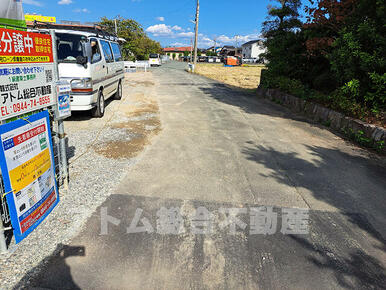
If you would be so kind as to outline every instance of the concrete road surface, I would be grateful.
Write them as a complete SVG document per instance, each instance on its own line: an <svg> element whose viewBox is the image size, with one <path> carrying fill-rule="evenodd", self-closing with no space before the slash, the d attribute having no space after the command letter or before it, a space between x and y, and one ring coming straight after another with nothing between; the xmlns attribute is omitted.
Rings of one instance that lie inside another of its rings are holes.
<svg viewBox="0 0 386 290"><path fill-rule="evenodd" d="M101 206L87 223L82 232L68 245L58 245L58 252L43 263L36 274L24 278L34 287L57 289L292 289L386 288L386 243L386 171L385 160L350 144L320 125L310 123L280 106L258 98L249 93L231 89L219 83L184 71L185 64L169 63L152 71L154 78L161 115L162 130L141 155L111 196ZM263 217L256 222L254 208L260 206L273 206L273 213L259 212ZM208 210L205 223L197 224L198 217L193 215L197 208ZM269 235L255 234L256 226L267 223ZM176 209L165 216L161 208ZM307 220L304 209L309 211L309 225L302 223ZM172 228L163 227L165 220L172 222ZM295 229L309 233L290 234ZM200 235L197 229L208 230Z"/></svg>

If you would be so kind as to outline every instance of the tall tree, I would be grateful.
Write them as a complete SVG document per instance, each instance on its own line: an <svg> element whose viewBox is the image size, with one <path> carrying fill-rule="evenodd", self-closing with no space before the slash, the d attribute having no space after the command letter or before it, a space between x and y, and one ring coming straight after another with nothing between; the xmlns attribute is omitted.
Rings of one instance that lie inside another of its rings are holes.
<svg viewBox="0 0 386 290"><path fill-rule="evenodd" d="M335 0L309 0L311 4L305 7L307 21L302 28L306 39L305 43L307 50L308 73L303 81L312 88L328 93L334 90L337 85L337 79L331 72L331 67L330 62L327 56L333 50L332 46L346 20L352 13L355 0L345 0L341 1Z"/></svg>
<svg viewBox="0 0 386 290"><path fill-rule="evenodd" d="M148 58L149 54L154 53L162 53L162 48L159 42L152 40L148 37L140 24L134 20L130 19L126 19L119 17L121 18L116 19L117 30L117 34L119 38L123 38L127 41L122 45L122 52L125 59L134 59L143 60ZM115 34L115 20L103 17L99 23L100 26L110 33Z"/></svg>
<svg viewBox="0 0 386 290"><path fill-rule="evenodd" d="M352 98L357 102L374 111L375 112L386 111L386 60L385 56L386 48L386 5L384 1L374 0L356 0L351 13L346 19L339 32L338 36L332 45L333 49L328 56L331 64L331 68L340 85L347 87L350 84L356 84L355 92L351 90Z"/></svg>
<svg viewBox="0 0 386 290"><path fill-rule="evenodd" d="M386 87L386 61L384 56L386 49L385 29L386 25L385 1L373 0L319 0L315 3L311 2L312 6L305 9L308 14L308 20L304 28L307 38L306 45L309 58L315 70L310 72L309 77L313 79L313 86L317 89L342 87L342 92L350 101L363 105L376 111L385 109L386 95L385 91Z"/></svg>
<svg viewBox="0 0 386 290"><path fill-rule="evenodd" d="M304 56L303 36L300 29L302 27L302 23L299 19L299 10L301 6L301 0L274 0L277 2L278 6L269 6L268 19L263 24L263 28L262 32L265 39L265 45L267 49L265 57L268 61L268 69L270 73L279 76L279 75L298 79L302 77L298 65L306 62L300 61Z"/></svg>

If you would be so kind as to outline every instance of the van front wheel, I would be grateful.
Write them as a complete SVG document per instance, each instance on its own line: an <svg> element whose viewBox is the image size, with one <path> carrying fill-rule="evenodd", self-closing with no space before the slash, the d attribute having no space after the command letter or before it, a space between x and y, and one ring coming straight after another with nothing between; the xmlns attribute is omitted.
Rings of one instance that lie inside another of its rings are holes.
<svg viewBox="0 0 386 290"><path fill-rule="evenodd" d="M114 99L117 100L121 100L122 98L122 86L121 81L119 81L116 93L114 95Z"/></svg>
<svg viewBox="0 0 386 290"><path fill-rule="evenodd" d="M100 91L99 94L96 106L93 108L91 112L93 117L100 118L101 118L104 116L105 108L105 102L104 97L102 91Z"/></svg>

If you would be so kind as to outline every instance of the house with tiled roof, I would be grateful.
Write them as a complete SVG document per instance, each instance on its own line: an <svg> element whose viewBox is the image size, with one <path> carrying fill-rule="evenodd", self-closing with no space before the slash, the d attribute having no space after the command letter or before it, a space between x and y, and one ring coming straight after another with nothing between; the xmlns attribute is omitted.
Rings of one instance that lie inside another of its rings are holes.
<svg viewBox="0 0 386 290"><path fill-rule="evenodd" d="M189 55L192 49L190 46L188 47L167 47L163 49L164 53L170 57L170 58L175 60L179 60L183 57L185 52L189 52Z"/></svg>

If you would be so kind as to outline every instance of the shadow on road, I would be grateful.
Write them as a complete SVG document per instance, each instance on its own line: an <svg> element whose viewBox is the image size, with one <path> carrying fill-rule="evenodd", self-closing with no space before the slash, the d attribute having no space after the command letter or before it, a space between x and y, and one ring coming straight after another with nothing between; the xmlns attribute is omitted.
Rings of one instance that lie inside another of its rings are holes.
<svg viewBox="0 0 386 290"><path fill-rule="evenodd" d="M205 86L198 87L200 90L208 96L226 104L234 106L238 106L244 112L250 114L258 114L267 115L273 117L278 117L300 121L308 121L305 117L293 113L288 109L282 106L280 106L269 101L264 99L258 99L258 98L254 90L248 90L234 87L233 89L230 85L226 85L212 80ZM318 127L324 127L318 124L312 124Z"/></svg>
<svg viewBox="0 0 386 290"><path fill-rule="evenodd" d="M358 155L351 155L338 148L327 148L320 146L313 146L302 144L307 152L313 157L307 160L297 152L282 152L272 147L247 142L242 152L245 157L249 160L263 165L271 171L268 175L260 174L265 177L273 178L278 182L310 192L315 199L336 208L347 219L346 229L355 236L354 232L359 228L367 235L372 236L370 248L386 253L386 219L385 210L386 198L385 194L386 184L386 164L382 158L368 158ZM364 251L359 247L353 248L343 256L329 248L323 249L321 245L316 245L305 239L294 237L292 238L307 250L316 252L321 258L309 258L318 267L333 270L340 286L351 288L363 287L368 288L382 288L386 285L385 270L379 260L379 253L372 256ZM212 82L199 88L209 97L226 104L239 107L242 111L248 114L258 114L311 123L315 127L326 129L323 125L317 124L302 116L298 115L283 107L263 99L258 99L253 94L228 87L220 83ZM336 243L346 242L343 236L337 234ZM327 226L324 231L332 231ZM331 132L336 135L342 137L339 133Z"/></svg>
<svg viewBox="0 0 386 290"><path fill-rule="evenodd" d="M70 267L66 264L66 259L72 257L84 257L86 254L84 246L72 246L59 244L54 252L54 256L50 256L41 262L39 266L31 270L30 273L27 273L14 289L23 289L26 284L34 285L38 285L39 288L48 289L76 290L81 289L77 285L73 280ZM52 263L56 267L51 267L49 271L40 271L36 276L36 272L43 267L47 265L47 263Z"/></svg>
<svg viewBox="0 0 386 290"><path fill-rule="evenodd" d="M261 176L273 178L280 183L294 186L299 190L305 189L312 194L314 198L329 204L338 209L339 213L345 216L348 223L344 225L334 225L340 227L349 233L346 237L341 232L336 236L334 245L347 242L354 236L358 227L365 233L363 237L365 242L369 242L371 248L386 252L386 242L382 234L373 227L373 223L384 229L385 219L385 198L384 191L386 187L385 168L375 162L363 157L353 156L336 149L304 145L309 153L315 158L311 161L303 159L297 152L280 152L271 147L247 144L242 152L248 160L259 163L272 170L271 174ZM368 288L382 288L386 283L385 270L379 260L365 252L361 247L353 247L345 255L333 248L328 248L328 243L320 244L316 242L312 243L304 238L291 236L293 240L301 244L307 252L314 251L317 255L309 258L316 266L334 271L337 281L342 287L353 288L361 287ZM331 230L333 222L337 224L339 219L331 219L329 227L319 233L322 235ZM370 240L366 238L367 235L374 238ZM330 176L335 176L332 180Z"/></svg>
<svg viewBox="0 0 386 290"><path fill-rule="evenodd" d="M247 159L262 164L273 171L269 175L259 174L265 177L273 178L278 182L299 188L308 190L317 199L327 203L332 206L345 213L359 213L363 215L361 219L354 217L350 217L353 223L365 230L383 243L385 242L381 234L374 230L364 216L370 216L381 224L385 222L385 198L384 191L386 187L385 168L373 161L363 157L355 156L343 152L338 149L334 149L315 146L304 145L307 151L313 156L313 160L307 160L299 156L299 152L280 152L271 147L266 147L259 145L246 144L242 152Z"/></svg>
<svg viewBox="0 0 386 290"><path fill-rule="evenodd" d="M327 246L319 244L313 244L303 237L291 235L291 238L305 248L309 254L308 258L312 263L321 268L333 271L335 277L339 285L344 288L353 289L382 289L386 284L386 279L385 270L379 260L367 254L359 248L349 254L349 256L344 256Z"/></svg>
<svg viewBox="0 0 386 290"><path fill-rule="evenodd" d="M71 122L86 121L96 118L91 116L91 110L87 110L89 111L72 111L71 113L71 117L67 118L66 121L67 122ZM115 101L113 97L108 98L110 99L105 100L105 109L107 109L110 104Z"/></svg>
<svg viewBox="0 0 386 290"><path fill-rule="evenodd" d="M371 216L379 222L385 230L386 217L384 207L386 203L385 191L386 185L386 162L380 157L368 158L357 155L350 155L337 148L327 148L302 144L313 157L312 161L302 158L298 152L281 152L271 147L264 147L259 144L248 143L242 152L247 159L262 164L273 171L268 177L274 177L278 182L307 189L311 192L316 199L321 200L344 212L360 213L366 216ZM285 108L263 99L258 99L254 94L238 89L234 89L215 81L211 81L206 85L198 88L209 97L230 105L239 107L244 112L248 114L258 114L310 123L308 119ZM314 127L325 129L327 128L319 124L311 123ZM276 163L268 162L272 158L276 159ZM381 233L385 240L386 231ZM332 132L339 137L339 134Z"/></svg>

